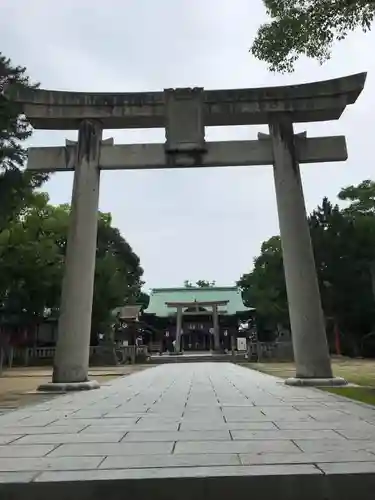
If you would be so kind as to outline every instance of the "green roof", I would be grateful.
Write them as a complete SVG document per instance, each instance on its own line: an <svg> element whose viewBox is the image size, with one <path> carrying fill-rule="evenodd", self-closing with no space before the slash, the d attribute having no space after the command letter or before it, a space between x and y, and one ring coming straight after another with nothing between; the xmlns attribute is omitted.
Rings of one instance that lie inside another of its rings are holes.
<svg viewBox="0 0 375 500"><path fill-rule="evenodd" d="M176 308L172 307L167 307L167 303L179 302L183 303L224 301L228 301L227 305L218 307L219 314L234 315L239 312L251 311L255 309L245 307L242 300L241 291L235 287L210 287L206 288L190 287L188 288L159 288L151 290L149 307L143 312L147 314L153 314L160 317L166 317L176 315Z"/></svg>

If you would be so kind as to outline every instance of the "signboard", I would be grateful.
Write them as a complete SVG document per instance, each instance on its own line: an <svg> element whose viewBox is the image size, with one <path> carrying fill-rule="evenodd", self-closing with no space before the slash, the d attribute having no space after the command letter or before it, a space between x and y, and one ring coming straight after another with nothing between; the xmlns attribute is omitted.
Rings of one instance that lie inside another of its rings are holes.
<svg viewBox="0 0 375 500"><path fill-rule="evenodd" d="M240 351L246 351L246 338L240 337L238 337L237 340L237 350Z"/></svg>

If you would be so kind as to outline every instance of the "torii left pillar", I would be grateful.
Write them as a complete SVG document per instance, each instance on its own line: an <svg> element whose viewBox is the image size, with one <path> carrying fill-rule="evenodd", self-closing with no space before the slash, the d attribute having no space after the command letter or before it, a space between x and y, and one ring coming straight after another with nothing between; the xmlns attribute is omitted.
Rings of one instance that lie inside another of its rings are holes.
<svg viewBox="0 0 375 500"><path fill-rule="evenodd" d="M215 351L219 351L221 347L220 344L220 337L219 324L218 311L218 307L216 304L212 306L213 326L214 346Z"/></svg>
<svg viewBox="0 0 375 500"><path fill-rule="evenodd" d="M84 120L80 125L78 133L78 142L75 149L75 168L69 230L65 262L65 274L63 279L57 342L54 362L52 383L39 386L40 390L60 391L93 389L100 387L97 382L88 380L90 338L95 266L96 254L100 171L99 166L102 135L102 127L99 121Z"/></svg>

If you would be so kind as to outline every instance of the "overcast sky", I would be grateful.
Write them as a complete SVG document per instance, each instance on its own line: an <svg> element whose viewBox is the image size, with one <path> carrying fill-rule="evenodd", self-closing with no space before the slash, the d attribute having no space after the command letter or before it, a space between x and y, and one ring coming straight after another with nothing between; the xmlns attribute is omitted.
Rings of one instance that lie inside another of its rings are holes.
<svg viewBox="0 0 375 500"><path fill-rule="evenodd" d="M1 51L16 63L27 67L29 75L45 88L62 90L122 92L161 90L165 88L202 86L208 89L240 88L300 83L337 77L364 71L369 72L365 90L356 104L348 108L340 121L297 127L297 131L307 130L309 135L346 134L349 154L348 162L302 166L302 173L307 209L312 210L325 195L334 200L341 187L374 177L375 167L370 145L374 143L375 81L375 59L370 52L375 45L375 34L356 33L335 48L331 61L321 67L314 61L300 60L294 74L283 76L269 73L265 65L252 57L248 51L258 26L266 19L262 0L234 0L228 3L212 0L96 0L0 0ZM103 172L101 180L100 210L113 213L113 221L140 257L145 272L146 288L182 285L184 280L210 279L221 285L231 285L245 272L249 271L263 241L279 232L271 166L213 169ZM210 127L206 132L207 140L253 139L266 127ZM129 130L123 132L106 130L105 137L114 136L116 143L163 142L164 130ZM57 173L45 186L54 204L70 201L72 182L71 173ZM32 146L63 145L66 137L74 139L76 134L69 132L36 131L30 142Z"/></svg>

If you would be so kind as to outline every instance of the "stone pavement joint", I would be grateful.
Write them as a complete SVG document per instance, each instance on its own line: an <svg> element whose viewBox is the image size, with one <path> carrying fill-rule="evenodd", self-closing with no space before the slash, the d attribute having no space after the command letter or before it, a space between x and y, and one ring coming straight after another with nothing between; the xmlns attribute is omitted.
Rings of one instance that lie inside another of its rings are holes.
<svg viewBox="0 0 375 500"><path fill-rule="evenodd" d="M57 500L76 498L83 500L104 498L112 500L131 494L136 498L157 500L203 498L243 498L244 488L258 492L261 499L363 499L372 498L375 482L375 409L311 388L286 387L279 379L228 363L189 363L160 365L114 381L97 391L64 395L40 404L0 415L0 498L39 500L52 496Z"/></svg>

